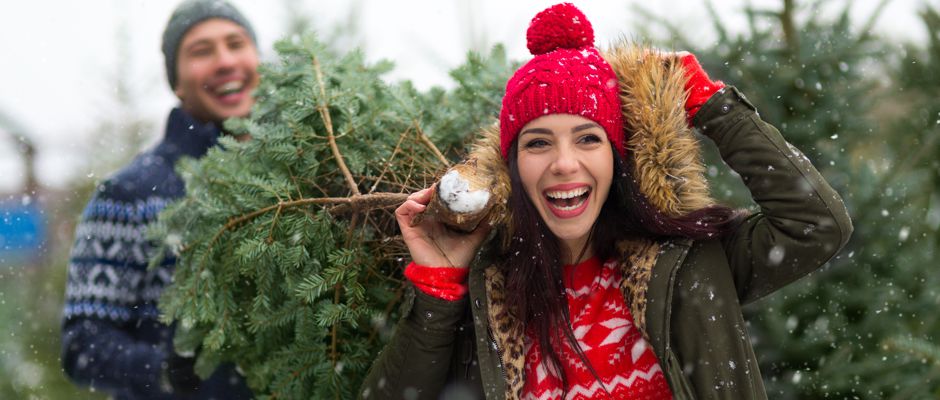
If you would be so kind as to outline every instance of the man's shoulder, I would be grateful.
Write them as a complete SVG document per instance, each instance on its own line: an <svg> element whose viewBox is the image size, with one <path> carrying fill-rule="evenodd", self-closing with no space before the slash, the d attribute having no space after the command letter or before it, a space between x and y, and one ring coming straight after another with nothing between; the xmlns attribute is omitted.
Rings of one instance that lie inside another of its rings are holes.
<svg viewBox="0 0 940 400"><path fill-rule="evenodd" d="M97 189L97 196L121 202L134 202L153 197L179 197L182 193L183 187L179 177L174 170L173 165L164 156L153 150L148 150L137 155L127 164L101 183Z"/></svg>
<svg viewBox="0 0 940 400"><path fill-rule="evenodd" d="M169 202L183 196L184 184L168 161L151 150L139 154L130 162L99 184L83 213L83 220L123 220L140 222L153 219Z"/></svg>

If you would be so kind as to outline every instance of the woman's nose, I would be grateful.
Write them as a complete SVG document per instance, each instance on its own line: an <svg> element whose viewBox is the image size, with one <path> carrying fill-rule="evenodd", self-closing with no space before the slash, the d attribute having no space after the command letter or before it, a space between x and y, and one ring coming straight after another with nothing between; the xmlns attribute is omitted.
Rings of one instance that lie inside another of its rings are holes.
<svg viewBox="0 0 940 400"><path fill-rule="evenodd" d="M580 163L574 150L571 146L559 146L559 147L556 153L556 157L551 166L551 173L559 175L570 174L576 172L580 166Z"/></svg>

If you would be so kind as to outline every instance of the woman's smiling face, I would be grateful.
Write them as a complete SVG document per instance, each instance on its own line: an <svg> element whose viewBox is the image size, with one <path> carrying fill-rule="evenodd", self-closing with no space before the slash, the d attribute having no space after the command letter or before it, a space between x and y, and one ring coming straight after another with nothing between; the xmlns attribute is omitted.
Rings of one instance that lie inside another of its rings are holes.
<svg viewBox="0 0 940 400"><path fill-rule="evenodd" d="M613 157L611 144L604 129L593 121L580 116L567 114L551 114L532 120L522 128L518 137L517 164L521 181L529 198L548 227L561 242L563 250L569 259L580 253L610 191L613 174ZM590 256L588 247L586 256Z"/></svg>

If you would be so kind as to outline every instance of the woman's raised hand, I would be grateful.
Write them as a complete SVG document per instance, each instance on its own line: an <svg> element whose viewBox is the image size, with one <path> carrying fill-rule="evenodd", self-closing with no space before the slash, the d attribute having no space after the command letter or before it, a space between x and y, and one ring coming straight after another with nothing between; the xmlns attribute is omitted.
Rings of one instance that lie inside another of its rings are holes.
<svg viewBox="0 0 940 400"><path fill-rule="evenodd" d="M692 126L692 122L697 112L707 101L714 94L726 85L721 81L711 79L693 54L685 51L674 53L678 57L682 64L687 81L685 87L689 95L685 103L685 107L689 126Z"/></svg>
<svg viewBox="0 0 940 400"><path fill-rule="evenodd" d="M472 261L477 251L490 229L488 224L482 223L471 233L463 233L452 230L431 218L424 218L417 226L412 226L412 222L416 216L425 210L437 187L431 187L411 194L403 204L396 209L395 214L402 233L403 239L409 250L413 261L417 264L432 267L468 267Z"/></svg>

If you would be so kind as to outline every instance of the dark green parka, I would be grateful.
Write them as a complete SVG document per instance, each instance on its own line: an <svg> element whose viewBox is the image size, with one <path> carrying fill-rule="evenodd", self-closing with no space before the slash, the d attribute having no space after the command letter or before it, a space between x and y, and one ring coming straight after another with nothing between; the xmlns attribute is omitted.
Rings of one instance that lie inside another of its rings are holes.
<svg viewBox="0 0 940 400"><path fill-rule="evenodd" d="M635 324L649 341L676 399L764 399L766 395L740 307L816 270L834 256L848 240L853 227L841 199L802 153L785 141L775 128L761 120L755 109L735 88L729 87L716 94L700 109L693 122L694 128L715 142L724 161L741 176L761 210L749 216L732 234L711 240L641 240L621 242L617 249L624 279L621 288ZM417 292L407 298L402 319L386 349L381 353L365 381L360 396L371 399L423 399L454 398L519 399L524 383L524 326L507 314L501 274L494 264L499 262L498 245L486 244L470 268L468 297L451 303ZM667 215L681 215L714 203L708 195L697 141L684 120L684 77L680 66L654 53L626 44L604 54L620 79L627 141L627 157L632 158L633 174L649 201Z"/></svg>

